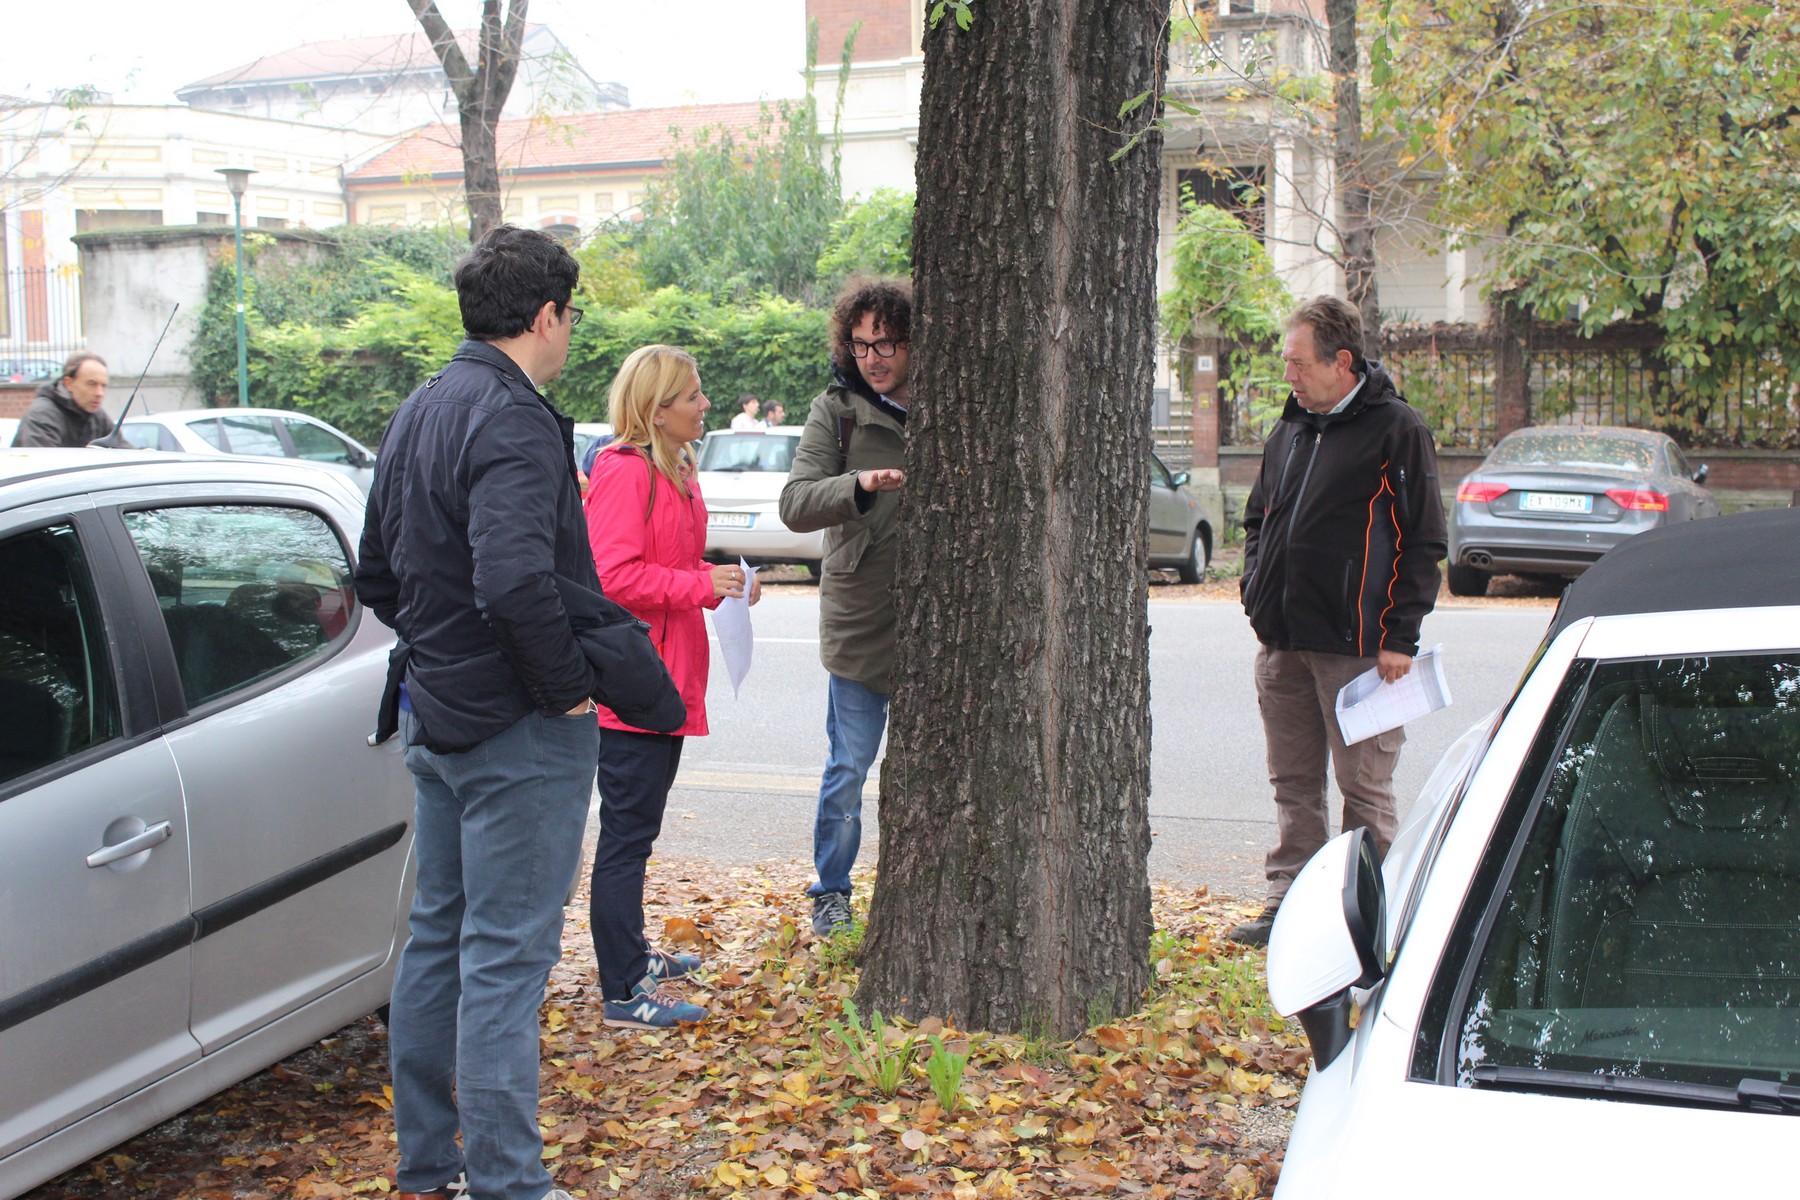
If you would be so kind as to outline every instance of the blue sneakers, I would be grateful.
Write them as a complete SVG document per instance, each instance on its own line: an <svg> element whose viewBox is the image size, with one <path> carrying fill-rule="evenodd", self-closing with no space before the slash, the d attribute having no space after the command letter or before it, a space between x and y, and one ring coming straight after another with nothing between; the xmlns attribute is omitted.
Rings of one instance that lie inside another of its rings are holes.
<svg viewBox="0 0 1800 1200"><path fill-rule="evenodd" d="M630 999L622 1002L608 1001L604 1003L603 1024L616 1027L650 1029L667 1029L682 1024L694 1024L704 1021L708 1014L704 1007L687 1002L671 990L662 987L653 972L643 978L634 988ZM652 963L658 961L653 954Z"/></svg>
<svg viewBox="0 0 1800 1200"><path fill-rule="evenodd" d="M648 976L659 982L684 977L701 967L701 960L697 955L672 953L651 949L648 965Z"/></svg>

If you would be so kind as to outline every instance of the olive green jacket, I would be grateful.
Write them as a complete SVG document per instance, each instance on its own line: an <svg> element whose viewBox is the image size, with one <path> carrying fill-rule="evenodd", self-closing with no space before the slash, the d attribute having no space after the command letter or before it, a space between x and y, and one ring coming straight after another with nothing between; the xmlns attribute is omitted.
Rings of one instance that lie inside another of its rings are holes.
<svg viewBox="0 0 1800 1200"><path fill-rule="evenodd" d="M886 694L894 656L896 618L892 590L895 574L899 492L858 493L856 478L860 471L905 467L905 425L838 383L815 398L778 505L781 520L798 533L826 529L820 596L820 656L828 672ZM847 457L840 443L840 417L853 418Z"/></svg>

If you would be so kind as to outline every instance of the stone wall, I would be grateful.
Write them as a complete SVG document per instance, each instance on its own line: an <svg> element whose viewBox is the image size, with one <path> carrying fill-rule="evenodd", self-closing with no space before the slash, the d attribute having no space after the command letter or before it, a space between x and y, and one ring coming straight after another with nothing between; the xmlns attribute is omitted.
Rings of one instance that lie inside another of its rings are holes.
<svg viewBox="0 0 1800 1200"><path fill-rule="evenodd" d="M191 386L188 355L199 329L211 268L218 259L229 261L234 251L233 231L210 225L93 232L75 236L81 258L83 318L88 348L107 360L112 382L105 409L116 417L136 385L138 392L134 412L203 407L204 399ZM256 237L274 239L266 254L315 255L325 243L320 235L301 230L256 230ZM151 362L151 351L177 303L173 322ZM0 392L0 407L11 401Z"/></svg>

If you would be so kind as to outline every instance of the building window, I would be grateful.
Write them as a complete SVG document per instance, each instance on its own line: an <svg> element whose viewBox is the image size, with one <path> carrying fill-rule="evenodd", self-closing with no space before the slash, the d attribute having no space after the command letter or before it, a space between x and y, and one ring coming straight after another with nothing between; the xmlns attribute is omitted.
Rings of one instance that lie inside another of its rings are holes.
<svg viewBox="0 0 1800 1200"><path fill-rule="evenodd" d="M1249 229L1261 236L1266 228L1266 210L1265 169L1260 166L1227 166L1223 167L1200 167L1178 170L1176 174L1178 197L1184 197L1190 190L1196 202L1220 208L1242 221Z"/></svg>
<svg viewBox="0 0 1800 1200"><path fill-rule="evenodd" d="M109 210L77 209L77 232L86 232L109 229L161 227L164 223L162 210L119 209Z"/></svg>
<svg viewBox="0 0 1800 1200"><path fill-rule="evenodd" d="M601 192L595 194L594 202L596 214L603 218L616 212L613 192Z"/></svg>
<svg viewBox="0 0 1800 1200"><path fill-rule="evenodd" d="M259 216L256 220L257 227L265 229L286 229L290 222L285 218Z"/></svg>
<svg viewBox="0 0 1800 1200"><path fill-rule="evenodd" d="M209 212L196 212L196 224L203 226L221 226L231 224L231 218L228 214Z"/></svg>

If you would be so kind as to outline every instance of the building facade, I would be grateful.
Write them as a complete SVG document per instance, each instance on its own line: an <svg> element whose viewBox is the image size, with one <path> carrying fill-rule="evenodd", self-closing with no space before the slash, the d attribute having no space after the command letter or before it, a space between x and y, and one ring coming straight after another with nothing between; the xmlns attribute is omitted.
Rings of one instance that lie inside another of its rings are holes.
<svg viewBox="0 0 1800 1200"><path fill-rule="evenodd" d="M424 126L456 121L457 108L449 81L427 37L420 31L392 35L308 43L211 75L177 89L177 97L190 107L214 112L394 134ZM518 72L502 117L517 118L627 108L628 92L621 84L595 81L547 26L527 25ZM474 31L459 32L458 42L470 64L476 62L477 39Z"/></svg>
<svg viewBox="0 0 1800 1200"><path fill-rule="evenodd" d="M652 180L677 146L701 130L723 126L738 136L756 127L764 110L757 102L624 110L502 121L497 131L497 152L502 180L504 217L514 223L574 235L615 219L631 219L638 214ZM343 189L352 223L396 226L467 223L462 193L463 169L458 126L446 124L418 129L346 174Z"/></svg>

